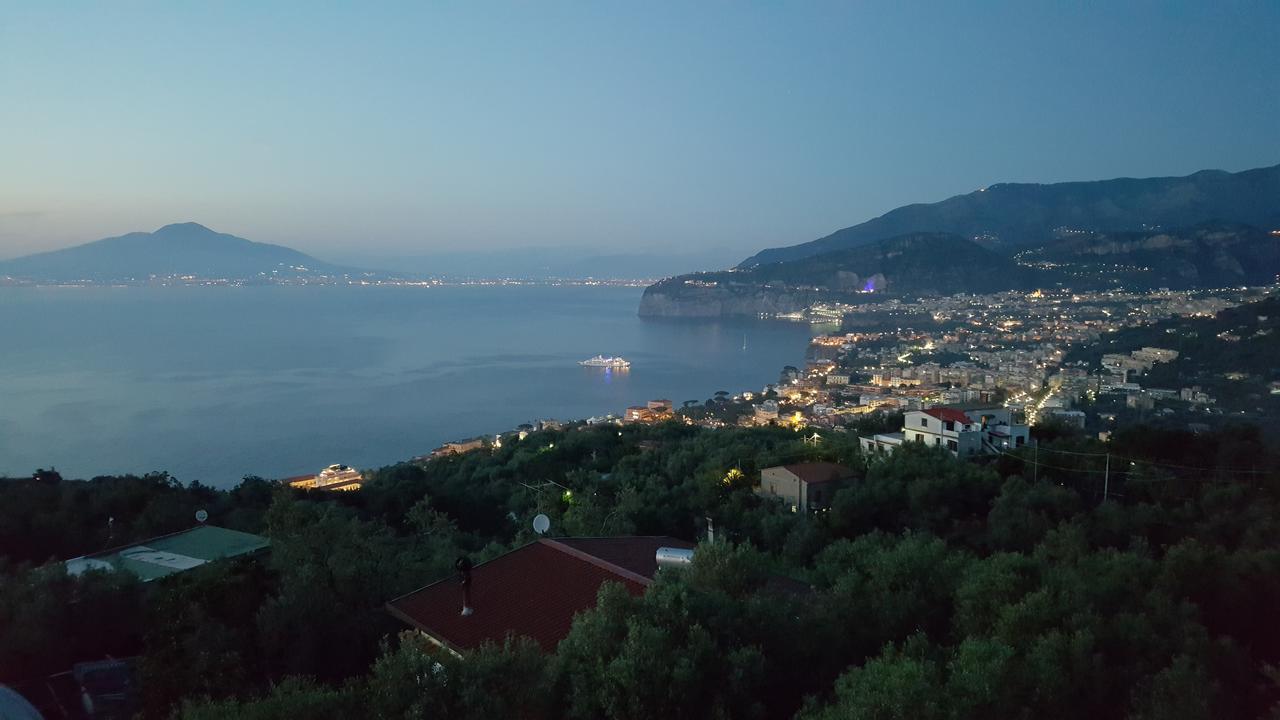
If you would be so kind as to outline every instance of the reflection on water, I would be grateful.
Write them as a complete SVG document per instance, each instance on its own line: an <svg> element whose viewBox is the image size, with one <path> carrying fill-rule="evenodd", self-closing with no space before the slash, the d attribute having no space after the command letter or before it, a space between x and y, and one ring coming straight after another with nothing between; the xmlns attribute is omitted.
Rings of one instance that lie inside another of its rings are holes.
<svg viewBox="0 0 1280 720"><path fill-rule="evenodd" d="M625 288L260 288L0 288L0 474L24 474L53 464L72 476L167 469L181 479L229 484L247 473L275 477L314 471L336 461L368 468L420 454L447 440L509 429L520 423L546 418L573 419L613 413L657 397L704 400L718 390L752 389L774 381L782 365L802 363L809 327L804 324L642 320L635 313L641 290ZM581 367L577 362L600 353L620 355L633 362L630 369Z"/></svg>

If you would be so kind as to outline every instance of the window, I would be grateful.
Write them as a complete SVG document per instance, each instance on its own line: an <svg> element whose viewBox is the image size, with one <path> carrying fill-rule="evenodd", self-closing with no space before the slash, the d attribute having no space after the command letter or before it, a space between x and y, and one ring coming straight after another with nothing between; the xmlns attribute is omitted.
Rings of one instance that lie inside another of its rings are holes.
<svg viewBox="0 0 1280 720"><path fill-rule="evenodd" d="M935 442L935 445L940 445L941 443L941 439L940 437L936 437L934 438Z"/></svg>
<svg viewBox="0 0 1280 720"><path fill-rule="evenodd" d="M928 426L928 422L927 418L921 418L920 423L921 427L926 427Z"/></svg>
<svg viewBox="0 0 1280 720"><path fill-rule="evenodd" d="M957 441L953 440L948 440L947 446L950 451L955 452L958 450L958 446Z"/></svg>
<svg viewBox="0 0 1280 720"><path fill-rule="evenodd" d="M945 429L948 431L954 431L955 427L954 421L947 421L945 424Z"/></svg>

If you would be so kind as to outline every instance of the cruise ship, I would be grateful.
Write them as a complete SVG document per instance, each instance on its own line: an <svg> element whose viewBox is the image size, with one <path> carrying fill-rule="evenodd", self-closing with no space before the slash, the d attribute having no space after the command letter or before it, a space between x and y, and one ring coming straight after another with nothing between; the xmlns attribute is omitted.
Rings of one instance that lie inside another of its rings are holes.
<svg viewBox="0 0 1280 720"><path fill-rule="evenodd" d="M586 360L580 361L580 365L587 367L616 368L629 368L631 363L621 357L607 357L600 355L594 357Z"/></svg>

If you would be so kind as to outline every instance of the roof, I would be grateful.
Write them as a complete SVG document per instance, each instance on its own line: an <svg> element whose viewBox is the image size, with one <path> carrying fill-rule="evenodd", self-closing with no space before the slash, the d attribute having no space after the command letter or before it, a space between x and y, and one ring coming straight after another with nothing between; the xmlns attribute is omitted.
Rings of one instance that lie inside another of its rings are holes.
<svg viewBox="0 0 1280 720"><path fill-rule="evenodd" d="M210 525L203 525L190 529L66 561L67 571L74 575L93 569L128 571L145 582L193 568L214 560L254 553L269 546L269 540L260 536Z"/></svg>
<svg viewBox="0 0 1280 720"><path fill-rule="evenodd" d="M940 420L954 422L967 425L973 422L965 413L955 408L943 407L934 407L922 411L927 414Z"/></svg>
<svg viewBox="0 0 1280 720"><path fill-rule="evenodd" d="M850 468L836 463L826 462L808 462L781 466L807 484L816 484L846 479L852 477L854 473Z"/></svg>
<svg viewBox="0 0 1280 720"><path fill-rule="evenodd" d="M689 543L665 536L643 537L540 539L473 568L470 601L474 614L461 616L463 591L455 575L388 602L388 611L454 651L472 650L487 641L501 642L508 636L528 636L549 652L569 633L575 614L595 607L598 591L605 582L620 582L633 596L642 594L656 572L655 551L660 547L694 547Z"/></svg>

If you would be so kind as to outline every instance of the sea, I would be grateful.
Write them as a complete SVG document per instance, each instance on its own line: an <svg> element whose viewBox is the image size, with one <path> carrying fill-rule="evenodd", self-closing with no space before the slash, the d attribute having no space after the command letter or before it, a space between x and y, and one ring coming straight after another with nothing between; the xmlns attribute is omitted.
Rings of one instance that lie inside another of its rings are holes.
<svg viewBox="0 0 1280 720"><path fill-rule="evenodd" d="M637 316L640 288L600 286L467 285L435 287L326 286L0 287L0 476L26 476L37 468L56 468L66 477L166 471L178 479L228 487L247 475L279 478L315 472L335 462L371 469L424 454L446 441L503 432L544 419L572 420L623 412L626 407L657 398L704 401L718 391L757 390L776 380L783 365L802 365L811 329L807 324L756 321L644 319ZM633 363L627 371L581 367L579 361L598 354L623 356Z"/></svg>

